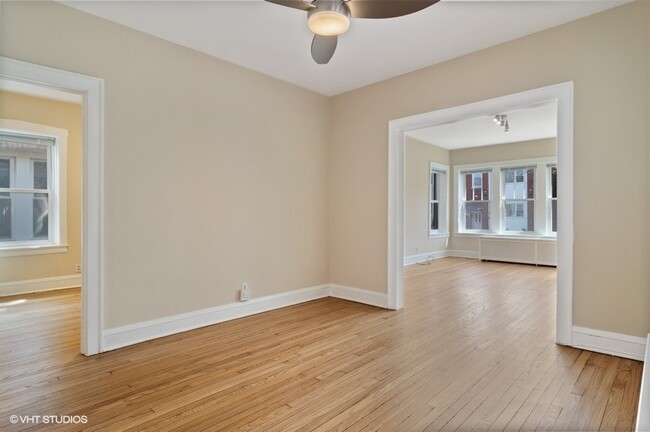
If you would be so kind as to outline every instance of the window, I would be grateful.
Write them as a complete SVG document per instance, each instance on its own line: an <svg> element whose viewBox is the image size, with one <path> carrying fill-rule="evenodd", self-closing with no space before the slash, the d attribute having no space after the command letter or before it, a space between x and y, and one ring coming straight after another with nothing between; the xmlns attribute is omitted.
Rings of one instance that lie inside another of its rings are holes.
<svg viewBox="0 0 650 432"><path fill-rule="evenodd" d="M555 158L537 158L514 161L493 162L489 164L456 166L456 191L457 227L458 233L501 235L528 235L557 236L557 171Z"/></svg>
<svg viewBox="0 0 650 432"><path fill-rule="evenodd" d="M503 206L505 209L505 219L504 223L505 231L522 232L531 232L535 231L535 167L523 167L521 168L502 168L503 185L502 194Z"/></svg>
<svg viewBox="0 0 650 432"><path fill-rule="evenodd" d="M447 166L430 162L430 177L429 210L429 235L444 234L448 232L447 223Z"/></svg>
<svg viewBox="0 0 650 432"><path fill-rule="evenodd" d="M484 170L485 171L466 172L462 172L461 175L464 179L465 187L464 199L462 205L462 209L464 216L464 230L490 230L490 209L491 205L490 200L490 171Z"/></svg>
<svg viewBox="0 0 650 432"><path fill-rule="evenodd" d="M4 128L4 124L39 127L30 123L4 120L0 120L0 251L11 253L22 248L29 248L27 253L42 253L33 248L62 246L65 239L65 194L60 193L65 184L64 173L65 163L64 158L67 131L42 127L57 132L52 135L48 133L18 131L13 128ZM57 252L65 250L53 250L50 252ZM61 139L59 132L63 134Z"/></svg>
<svg viewBox="0 0 650 432"><path fill-rule="evenodd" d="M552 233L557 233L557 167L554 165L548 165L549 172L549 176L550 184L548 188L549 192L549 198L548 196L550 211L550 224Z"/></svg>

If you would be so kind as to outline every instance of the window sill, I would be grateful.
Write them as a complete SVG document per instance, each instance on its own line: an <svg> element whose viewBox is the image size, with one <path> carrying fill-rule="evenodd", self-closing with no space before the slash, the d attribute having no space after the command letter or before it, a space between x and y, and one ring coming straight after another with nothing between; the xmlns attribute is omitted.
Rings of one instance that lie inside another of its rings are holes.
<svg viewBox="0 0 650 432"><path fill-rule="evenodd" d="M4 247L0 247L0 257L22 256L39 255L49 254L66 253L68 250L68 244L62 244L60 245L42 245L26 246Z"/></svg>
<svg viewBox="0 0 650 432"><path fill-rule="evenodd" d="M428 237L430 238L428 239L443 238L448 238L450 235L449 231L444 233L430 233Z"/></svg>
<svg viewBox="0 0 650 432"><path fill-rule="evenodd" d="M557 241L557 236L549 236L530 234L514 234L512 233L504 234L485 232L480 233L455 233L453 237L481 238L508 239L530 240Z"/></svg>

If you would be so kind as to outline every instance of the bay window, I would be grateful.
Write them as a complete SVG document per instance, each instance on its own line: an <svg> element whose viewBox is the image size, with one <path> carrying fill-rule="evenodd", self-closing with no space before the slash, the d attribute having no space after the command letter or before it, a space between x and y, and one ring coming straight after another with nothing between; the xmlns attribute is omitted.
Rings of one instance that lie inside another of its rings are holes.
<svg viewBox="0 0 650 432"><path fill-rule="evenodd" d="M557 232L557 171L555 158L540 158L526 160L495 162L487 164L456 166L457 214L457 229L459 233L501 235L532 235L555 236Z"/></svg>

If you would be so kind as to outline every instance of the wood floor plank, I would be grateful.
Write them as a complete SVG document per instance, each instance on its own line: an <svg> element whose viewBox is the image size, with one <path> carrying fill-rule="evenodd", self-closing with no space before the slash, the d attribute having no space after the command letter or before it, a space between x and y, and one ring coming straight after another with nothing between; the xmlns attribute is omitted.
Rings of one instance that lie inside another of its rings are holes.
<svg viewBox="0 0 650 432"><path fill-rule="evenodd" d="M330 297L170 336L87 358L79 353L79 290L71 290L0 298L0 430L17 431L238 431L479 431L634 430L642 363L555 345L555 269L445 257L430 264L405 268L405 309L389 311ZM87 425L8 424L9 415L87 415Z"/></svg>

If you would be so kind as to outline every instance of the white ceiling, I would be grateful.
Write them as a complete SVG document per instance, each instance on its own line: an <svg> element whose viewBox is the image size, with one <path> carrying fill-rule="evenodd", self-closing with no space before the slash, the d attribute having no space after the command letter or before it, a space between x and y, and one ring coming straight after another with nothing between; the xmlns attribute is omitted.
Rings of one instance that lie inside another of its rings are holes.
<svg viewBox="0 0 650 432"><path fill-rule="evenodd" d="M556 137L557 133L557 102L546 104L529 108L491 114L484 116L417 130L406 133L407 136L450 150L473 147L517 142ZM510 133L504 133L504 129L496 124L493 120L495 114L506 114L510 127Z"/></svg>
<svg viewBox="0 0 650 432"><path fill-rule="evenodd" d="M60 1L64 4L277 78L326 95L334 95L514 39L618 6L632 0L549 0L543 1L521 0L496 1L492 0L444 0L422 11L403 17L381 20L353 19L349 31L340 37L337 51L328 65L316 65L310 56L311 34L307 27L306 13L260 0L164 1L151 0L127 1Z"/></svg>

